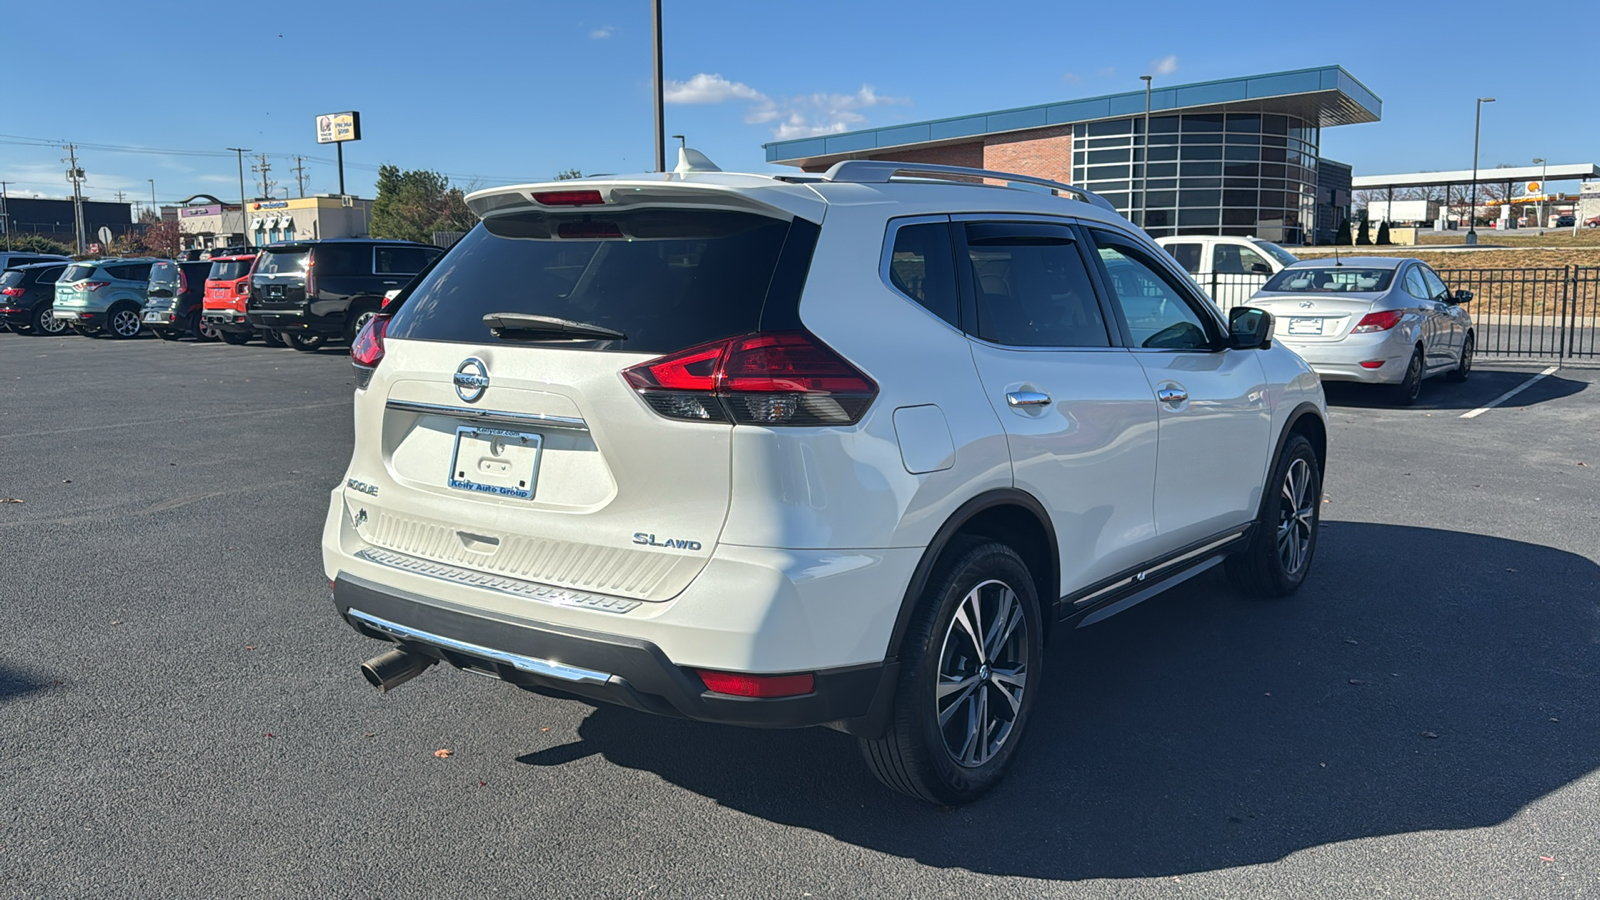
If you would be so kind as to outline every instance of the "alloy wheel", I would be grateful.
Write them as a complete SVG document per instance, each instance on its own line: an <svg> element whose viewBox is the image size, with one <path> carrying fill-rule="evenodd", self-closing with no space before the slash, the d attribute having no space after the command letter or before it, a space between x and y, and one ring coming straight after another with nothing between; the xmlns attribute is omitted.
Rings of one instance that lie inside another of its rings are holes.
<svg viewBox="0 0 1600 900"><path fill-rule="evenodd" d="M109 324L109 329L119 338L130 338L138 334L141 326L140 318L138 313L129 309L121 309L112 314Z"/></svg>
<svg viewBox="0 0 1600 900"><path fill-rule="evenodd" d="M1284 573L1290 576L1298 574L1309 558L1316 511L1316 500L1311 489L1312 475L1310 466L1305 459L1295 459L1288 468L1282 487L1277 530L1277 546L1279 561Z"/></svg>
<svg viewBox="0 0 1600 900"><path fill-rule="evenodd" d="M40 315L37 322L40 332L47 335L59 335L70 329L68 324L55 318L51 309L46 309Z"/></svg>
<svg viewBox="0 0 1600 900"><path fill-rule="evenodd" d="M947 627L940 653L935 698L938 726L951 759L961 766L975 769L993 758L1011 735L1022 707L1028 667L1028 626L1017 593L1002 581L987 580L970 589L957 607Z"/></svg>

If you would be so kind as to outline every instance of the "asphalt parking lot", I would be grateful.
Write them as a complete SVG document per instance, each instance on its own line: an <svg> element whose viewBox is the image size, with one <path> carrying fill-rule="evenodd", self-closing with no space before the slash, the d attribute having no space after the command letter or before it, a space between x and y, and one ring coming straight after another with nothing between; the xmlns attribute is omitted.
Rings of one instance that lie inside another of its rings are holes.
<svg viewBox="0 0 1600 900"><path fill-rule="evenodd" d="M0 896L536 897L1293 897L1564 898L1600 895L1600 369L1559 369L1488 412L1464 418L1546 366L1482 367L1465 386L1430 380L1417 407L1391 410L1357 389L1336 390L1320 553L1308 585L1287 602L1246 601L1213 573L1051 646L1049 682L1019 764L997 792L967 809L927 808L883 790L860 763L853 738L829 731L759 732L689 723L528 694L506 685L439 668L385 697L368 688L355 667L375 649L334 617L317 545L328 494L349 459L351 374L342 348L311 354L264 347L0 335L0 501L0 538Z"/></svg>

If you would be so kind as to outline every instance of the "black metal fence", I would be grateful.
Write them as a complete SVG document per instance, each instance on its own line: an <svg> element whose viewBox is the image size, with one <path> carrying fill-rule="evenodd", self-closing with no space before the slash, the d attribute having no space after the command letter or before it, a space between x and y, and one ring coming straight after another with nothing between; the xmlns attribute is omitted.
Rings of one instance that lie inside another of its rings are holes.
<svg viewBox="0 0 1600 900"><path fill-rule="evenodd" d="M1484 356L1554 360L1600 358L1600 267L1567 266L1541 268L1436 270L1452 291L1466 289L1475 296L1467 308L1473 318L1477 354ZM1254 274L1209 274L1196 277L1199 285L1224 311L1243 304L1266 282L1267 276Z"/></svg>

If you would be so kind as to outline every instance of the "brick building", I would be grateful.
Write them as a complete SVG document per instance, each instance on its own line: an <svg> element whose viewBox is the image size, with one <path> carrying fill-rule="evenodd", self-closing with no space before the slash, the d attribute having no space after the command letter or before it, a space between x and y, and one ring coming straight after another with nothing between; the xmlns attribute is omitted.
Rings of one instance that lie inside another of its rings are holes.
<svg viewBox="0 0 1600 900"><path fill-rule="evenodd" d="M1341 67L1334 66L1159 88L1149 93L1149 135L1145 134L1146 94L1140 91L765 144L767 161L817 172L845 159L874 159L954 165L1027 174L1079 185L1100 194L1151 235L1194 234L1252 235L1289 244L1311 243L1348 212L1349 169L1339 164L1321 165L1321 132L1325 127L1379 121L1382 101Z"/></svg>

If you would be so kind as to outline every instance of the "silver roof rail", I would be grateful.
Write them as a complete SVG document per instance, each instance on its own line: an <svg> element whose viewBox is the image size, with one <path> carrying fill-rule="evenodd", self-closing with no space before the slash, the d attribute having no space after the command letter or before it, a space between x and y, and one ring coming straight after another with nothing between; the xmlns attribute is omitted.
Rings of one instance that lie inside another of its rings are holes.
<svg viewBox="0 0 1600 900"><path fill-rule="evenodd" d="M1045 187L1106 210L1116 212L1115 208L1106 200L1098 195L1079 187L1029 175L949 165L910 163L880 160L846 160L834 164L823 176L826 181L853 183L885 183L898 176L947 178L954 176L987 178Z"/></svg>

